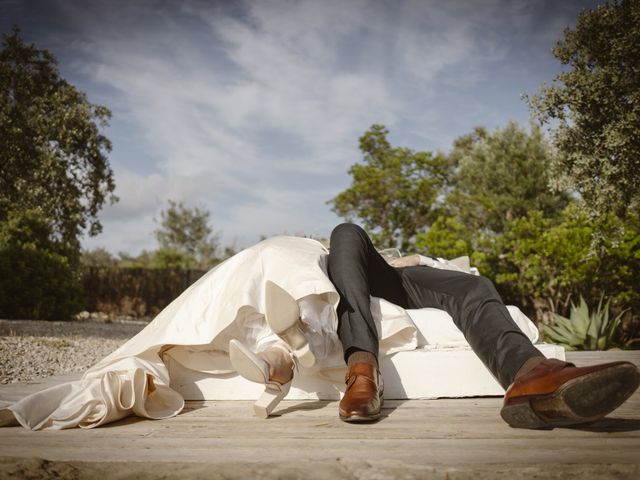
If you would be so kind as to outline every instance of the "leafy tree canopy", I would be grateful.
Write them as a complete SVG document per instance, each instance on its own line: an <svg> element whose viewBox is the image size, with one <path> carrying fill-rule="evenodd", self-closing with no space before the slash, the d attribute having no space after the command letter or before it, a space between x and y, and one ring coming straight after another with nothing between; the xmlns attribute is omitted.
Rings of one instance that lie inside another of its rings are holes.
<svg viewBox="0 0 640 480"><path fill-rule="evenodd" d="M118 260L108 251L104 248L98 247L91 250L82 250L80 257L80 265L87 267L114 267L118 264Z"/></svg>
<svg viewBox="0 0 640 480"><path fill-rule="evenodd" d="M567 205L568 196L561 192L552 193L549 188L550 175L549 166L553 157L552 151L538 127L532 126L530 133L513 122L489 134L485 128L477 128L471 133L455 140L453 148L449 155L451 163L456 166L451 188L446 200L447 207L456 219L476 236L481 232L502 233L510 221L525 216L529 210L539 210L546 216L555 216Z"/></svg>
<svg viewBox="0 0 640 480"><path fill-rule="evenodd" d="M155 253L157 263L162 264L164 259L167 267L207 268L218 262L217 254L219 247L219 236L214 232L209 224L210 212L197 207L189 208L182 203L169 200L169 207L161 213L161 227L156 230L155 234L161 248Z"/></svg>
<svg viewBox="0 0 640 480"><path fill-rule="evenodd" d="M101 132L110 117L108 108L90 103L84 94L66 81L60 74L55 57L47 50L41 50L21 39L16 26L11 33L3 35L0 57L0 221L6 221L12 209L37 210L51 226L53 237L78 249L78 236L86 227L91 236L102 231L97 215L107 198L115 201L113 173L109 166L107 155L111 147L110 142Z"/></svg>
<svg viewBox="0 0 640 480"><path fill-rule="evenodd" d="M539 211L531 211L526 216L511 223L508 230L500 240L502 253L497 270L496 282L509 290L521 292L521 296L516 302L526 307L532 305L538 309L554 312L567 312L571 300L576 300L580 294L596 300L606 291L608 296L615 297L615 302L618 307L625 305L637 310L640 306L640 295L636 287L640 279L640 217L631 214L624 223L612 213L595 219L586 215L578 202L571 202L557 221L551 221ZM606 241L595 251L591 241L594 231L601 232Z"/></svg>
<svg viewBox="0 0 640 480"><path fill-rule="evenodd" d="M472 252L471 244L472 232L454 218L445 216L439 216L426 232L419 233L416 237L416 246L417 250L426 252L433 256L451 259L461 256L470 256Z"/></svg>
<svg viewBox="0 0 640 480"><path fill-rule="evenodd" d="M563 40L559 41L553 50L553 54L566 68L556 76L552 85L545 84L529 101L531 110L541 122L558 126L553 130L554 142L563 155L556 158L554 175L559 186L571 186L581 193L592 214L614 211L621 216L627 211L637 211L640 201L640 5L637 0L611 1L592 10L585 10L579 16L575 29L566 28Z"/></svg>
<svg viewBox="0 0 640 480"><path fill-rule="evenodd" d="M437 218L437 202L450 170L450 166L445 156L440 154L434 155L429 152L416 152L410 149L401 147L392 147L387 138L389 131L383 125L373 125L359 140L364 162L355 164L349 170L352 180L352 185L328 202L333 205L332 211L350 220L359 219L370 232L375 243L381 247L400 247L405 250L413 243L415 234Z"/></svg>

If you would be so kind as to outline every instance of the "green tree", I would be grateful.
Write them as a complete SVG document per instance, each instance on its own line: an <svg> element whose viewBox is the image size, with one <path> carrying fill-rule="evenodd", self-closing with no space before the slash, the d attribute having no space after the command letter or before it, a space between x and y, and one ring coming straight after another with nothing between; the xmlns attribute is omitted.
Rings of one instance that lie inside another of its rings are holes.
<svg viewBox="0 0 640 480"><path fill-rule="evenodd" d="M640 279L640 225L636 216L629 218L625 223L611 214L594 219L589 217L577 202L572 202L562 213L559 220L551 220L538 211L532 211L525 217L513 221L501 241L502 252L497 270L496 283L507 290L519 292L518 305L535 309L541 318L546 312L567 315L571 301L576 301L582 295L593 303L605 294L619 310L630 307L633 311L640 308L640 295L635 287ZM606 240L594 250L591 240L595 230L601 232Z"/></svg>
<svg viewBox="0 0 640 480"><path fill-rule="evenodd" d="M118 261L112 254L102 247L98 247L91 250L82 250L80 257L80 264L85 267L116 267Z"/></svg>
<svg viewBox="0 0 640 480"><path fill-rule="evenodd" d="M640 203L640 4L637 0L610 1L592 10L580 12L575 29L567 28L564 32L564 39L558 42L552 53L566 67L555 78L551 85L544 84L529 101L530 108L540 121L556 127L552 130L554 142L562 154L554 163L554 176L561 187L569 186L581 193L592 214L615 211L621 216L627 211L637 211Z"/></svg>
<svg viewBox="0 0 640 480"><path fill-rule="evenodd" d="M213 264L216 260L215 257L204 263L199 263L195 257L185 252L174 249L161 248L152 252L148 264L148 268L179 268L184 269L203 268L207 268Z"/></svg>
<svg viewBox="0 0 640 480"><path fill-rule="evenodd" d="M427 230L418 235L416 246L434 255L450 258L462 255L470 255L473 264L485 275L495 280L499 274L505 273L506 264L502 259L506 247L504 235L515 220L526 217L530 210L538 211L551 224L555 224L570 197L564 192L551 192L549 186L550 179L549 168L554 153L538 127L534 126L528 131L515 123L510 123L503 128L490 132L483 128L477 128L471 133L457 138L448 156L453 172L449 180L441 216ZM514 282L504 282L498 286L505 300L519 302L524 294Z"/></svg>
<svg viewBox="0 0 640 480"><path fill-rule="evenodd" d="M123 268L152 268L152 261L153 253L146 250L144 250L136 256L125 252L118 252L117 266Z"/></svg>
<svg viewBox="0 0 640 480"><path fill-rule="evenodd" d="M154 253L152 260L154 266L193 268L209 268L219 261L217 254L219 247L219 235L213 232L209 224L210 213L206 210L197 207L189 208L182 203L169 200L169 207L161 212L161 227L154 232L161 248Z"/></svg>
<svg viewBox="0 0 640 480"><path fill-rule="evenodd" d="M427 152L418 152L402 147L392 147L387 138L389 131L383 125L374 125L358 140L365 162L352 165L348 172L352 178L352 185L328 202L334 212L348 220L360 220L371 234L374 242L381 247L399 247L407 251L413 245L416 234L437 218L438 208L438 198L445 184L450 171L450 167L444 155Z"/></svg>
<svg viewBox="0 0 640 480"><path fill-rule="evenodd" d="M83 93L67 82L60 74L55 57L47 50L39 50L32 44L24 43L16 26L12 33L3 35L0 57L0 221L6 220L11 210L39 210L52 228L52 235L79 249L78 237L85 227L90 235L98 234L102 228L96 215L108 197L113 201L114 179L106 156L112 145L100 130L106 126L111 112L103 106L91 104Z"/></svg>
<svg viewBox="0 0 640 480"><path fill-rule="evenodd" d="M540 311L565 312L573 298L591 287L589 280L597 269L598 257L590 254L591 236L593 228L577 210L574 204L565 211L561 222L550 220L542 212L533 210L527 216L513 221L501 244L504 249L499 272L496 276L496 283L501 284L512 284L521 295L519 303L525 307L532 306Z"/></svg>
<svg viewBox="0 0 640 480"><path fill-rule="evenodd" d="M0 223L0 318L37 319L51 320L68 318L79 310L81 298L81 287L69 246L53 238L51 226L38 210L10 211L8 217Z"/></svg>
<svg viewBox="0 0 640 480"><path fill-rule="evenodd" d="M446 198L446 206L458 222L474 233L477 248L478 235L487 232L497 234L503 233L510 221L525 216L529 210L538 210L548 217L556 216L567 205L568 195L562 192L552 193L549 188L550 177L549 166L553 158L552 151L538 127L532 126L530 133L512 121L505 127L490 133L483 128L476 128L472 133L456 139L449 157L456 169L451 189Z"/></svg>
<svg viewBox="0 0 640 480"><path fill-rule="evenodd" d="M426 252L433 256L451 259L461 256L469 256L472 252L471 245L472 235L469 229L451 217L439 216L426 232L419 233L416 237L416 246L417 250Z"/></svg>

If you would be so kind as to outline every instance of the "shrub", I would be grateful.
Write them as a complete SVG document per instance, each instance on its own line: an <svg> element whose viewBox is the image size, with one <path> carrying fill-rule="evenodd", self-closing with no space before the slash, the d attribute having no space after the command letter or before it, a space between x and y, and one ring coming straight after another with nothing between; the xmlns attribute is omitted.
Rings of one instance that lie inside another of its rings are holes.
<svg viewBox="0 0 640 480"><path fill-rule="evenodd" d="M604 305L602 296L597 307L591 314L586 302L581 295L578 307L572 303L570 317L568 318L555 314L555 323L551 325L541 325L541 332L546 339L562 345L568 350L606 350L612 347L619 323L624 311L611 319L609 312L609 299Z"/></svg>
<svg viewBox="0 0 640 480"><path fill-rule="evenodd" d="M0 223L0 317L14 319L66 319L79 310L81 294L80 283L76 273L77 262L70 249L52 238L52 229L36 210L10 214L8 218Z"/></svg>

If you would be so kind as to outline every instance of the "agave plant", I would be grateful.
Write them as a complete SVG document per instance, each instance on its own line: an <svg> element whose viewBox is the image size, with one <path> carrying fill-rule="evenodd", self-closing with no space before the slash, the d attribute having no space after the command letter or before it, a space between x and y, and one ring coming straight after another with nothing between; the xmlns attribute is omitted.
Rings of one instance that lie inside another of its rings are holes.
<svg viewBox="0 0 640 480"><path fill-rule="evenodd" d="M541 333L551 342L563 345L568 350L607 350L613 346L613 339L624 311L614 318L609 317L609 300L603 305L603 295L600 299L597 309L591 313L584 299L581 295L579 307L571 302L570 319L554 313L554 325L541 325Z"/></svg>

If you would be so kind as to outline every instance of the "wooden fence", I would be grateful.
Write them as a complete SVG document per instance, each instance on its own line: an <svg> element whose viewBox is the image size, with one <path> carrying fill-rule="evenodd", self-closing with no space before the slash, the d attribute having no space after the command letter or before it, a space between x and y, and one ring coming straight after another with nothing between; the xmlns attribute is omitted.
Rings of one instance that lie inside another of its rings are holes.
<svg viewBox="0 0 640 480"><path fill-rule="evenodd" d="M82 272L82 280L85 296L85 310L92 312L103 312L110 315L119 315L139 317L148 317L155 316L183 291L203 275L207 270L130 268L108 267L85 267Z"/></svg>

